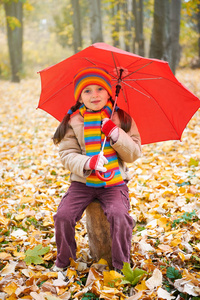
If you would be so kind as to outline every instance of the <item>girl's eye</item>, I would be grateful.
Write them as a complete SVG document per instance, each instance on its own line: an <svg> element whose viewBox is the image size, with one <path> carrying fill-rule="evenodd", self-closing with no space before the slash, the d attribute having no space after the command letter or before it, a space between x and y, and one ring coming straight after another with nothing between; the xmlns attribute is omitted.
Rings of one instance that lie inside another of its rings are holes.
<svg viewBox="0 0 200 300"><path fill-rule="evenodd" d="M98 90L101 91L105 88L102 87L99 87Z"/></svg>
<svg viewBox="0 0 200 300"><path fill-rule="evenodd" d="M83 91L85 92L83 93L89 93L91 91L88 89Z"/></svg>

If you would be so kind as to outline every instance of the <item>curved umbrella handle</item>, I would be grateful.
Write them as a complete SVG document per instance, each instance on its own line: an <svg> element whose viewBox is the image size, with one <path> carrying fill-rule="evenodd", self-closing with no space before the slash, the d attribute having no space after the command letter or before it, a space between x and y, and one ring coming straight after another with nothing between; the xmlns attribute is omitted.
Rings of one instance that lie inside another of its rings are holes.
<svg viewBox="0 0 200 300"><path fill-rule="evenodd" d="M100 180L105 181L109 181L114 177L115 173L116 172L112 171L110 176L105 178L105 177L102 176L98 170L96 170L95 173Z"/></svg>

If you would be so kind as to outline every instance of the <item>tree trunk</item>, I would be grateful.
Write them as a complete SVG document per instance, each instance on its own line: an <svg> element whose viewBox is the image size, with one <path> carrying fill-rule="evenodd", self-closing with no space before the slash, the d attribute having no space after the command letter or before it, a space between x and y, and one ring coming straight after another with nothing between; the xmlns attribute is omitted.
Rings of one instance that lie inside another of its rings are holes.
<svg viewBox="0 0 200 300"><path fill-rule="evenodd" d="M145 55L144 50L144 43L143 24L143 0L132 0L132 11L134 18L135 34L134 45L134 49L136 53L142 56L144 56Z"/></svg>
<svg viewBox="0 0 200 300"><path fill-rule="evenodd" d="M81 26L81 22L80 9L79 0L71 0L71 3L73 11L73 18L72 16L73 21L74 31L73 38L74 52L76 53L81 50L82 46L82 41Z"/></svg>
<svg viewBox="0 0 200 300"><path fill-rule="evenodd" d="M180 59L180 47L179 43L180 27L180 20L181 4L181 0L172 0L171 5L171 11L170 16L171 14L170 23L170 56L169 63L172 71L175 75L175 71L177 66Z"/></svg>
<svg viewBox="0 0 200 300"><path fill-rule="evenodd" d="M87 231L89 242L90 253L92 257L95 261L99 261L102 257L104 259L108 262L110 269L112 266L111 245L112 244L111 240L110 231L110 225L101 207L100 203L96 200L89 205L86 210L86 223Z"/></svg>
<svg viewBox="0 0 200 300"><path fill-rule="evenodd" d="M91 37L92 43L101 42L103 42L102 26L101 17L101 0L90 0L90 11L91 29Z"/></svg>
<svg viewBox="0 0 200 300"><path fill-rule="evenodd" d="M116 3L116 6L115 3L112 7L112 18L114 22L112 33L113 46L115 47L119 47L119 34L120 30L119 21L116 16L118 16L119 8L120 10L119 3Z"/></svg>
<svg viewBox="0 0 200 300"><path fill-rule="evenodd" d="M199 64L200 62L200 2L198 5L198 11L197 15L198 23L198 37L199 35L198 42L198 52Z"/></svg>
<svg viewBox="0 0 200 300"><path fill-rule="evenodd" d="M130 45L131 37L131 8L131 4L129 0L128 0L124 3L123 4L123 9L124 27L124 36L125 50L130 52L131 50L131 43Z"/></svg>
<svg viewBox="0 0 200 300"><path fill-rule="evenodd" d="M132 0L132 11L134 18L135 35L133 42L133 51L134 53L138 52L136 50L136 43L138 43L139 37L138 19L137 7L137 3L136 0Z"/></svg>
<svg viewBox="0 0 200 300"><path fill-rule="evenodd" d="M20 82L20 74L22 70L22 66L23 54L22 50L23 44L23 5L21 1L16 1L18 2L9 2L4 4L5 12L6 12L7 32L8 45L9 49L10 63L11 61L12 82ZM14 29L10 27L9 20L12 22L12 18L11 20L10 17L16 18L20 23L20 27L19 27L15 25Z"/></svg>
<svg viewBox="0 0 200 300"><path fill-rule="evenodd" d="M143 56L145 55L144 50L144 43L143 26L143 0L139 0L139 14L138 31L139 34L138 39L139 51L139 55Z"/></svg>
<svg viewBox="0 0 200 300"><path fill-rule="evenodd" d="M165 0L159 1L161 0L155 0L154 3L154 18L152 34L151 40L150 51L150 57L159 59L168 60L168 51L169 47L166 46L169 44L169 0Z"/></svg>

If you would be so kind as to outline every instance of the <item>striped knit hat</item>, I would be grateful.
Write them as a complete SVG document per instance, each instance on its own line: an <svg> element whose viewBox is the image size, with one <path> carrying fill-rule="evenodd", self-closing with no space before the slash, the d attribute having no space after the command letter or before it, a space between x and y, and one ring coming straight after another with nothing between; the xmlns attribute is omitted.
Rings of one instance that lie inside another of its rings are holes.
<svg viewBox="0 0 200 300"><path fill-rule="evenodd" d="M89 85L99 85L103 87L107 91L110 96L112 95L111 78L107 71L98 67L90 67L82 69L75 75L74 79L74 96L76 101L78 100L80 96L83 89Z"/></svg>

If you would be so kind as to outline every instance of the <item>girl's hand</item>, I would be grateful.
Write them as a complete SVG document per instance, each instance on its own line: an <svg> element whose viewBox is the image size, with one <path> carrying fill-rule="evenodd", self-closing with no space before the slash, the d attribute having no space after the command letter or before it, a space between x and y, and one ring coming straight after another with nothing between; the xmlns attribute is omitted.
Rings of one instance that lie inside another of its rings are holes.
<svg viewBox="0 0 200 300"><path fill-rule="evenodd" d="M105 166L103 165L108 163L108 161L105 156L98 154L100 155L95 155L90 158L85 164L84 169L87 170L97 170L102 172L106 172L108 170L104 167Z"/></svg>
<svg viewBox="0 0 200 300"><path fill-rule="evenodd" d="M117 126L116 127L115 123L110 120L111 119L105 118L102 122L102 127L101 129L102 131L106 136L111 138L113 142L116 142L119 136L119 130Z"/></svg>

